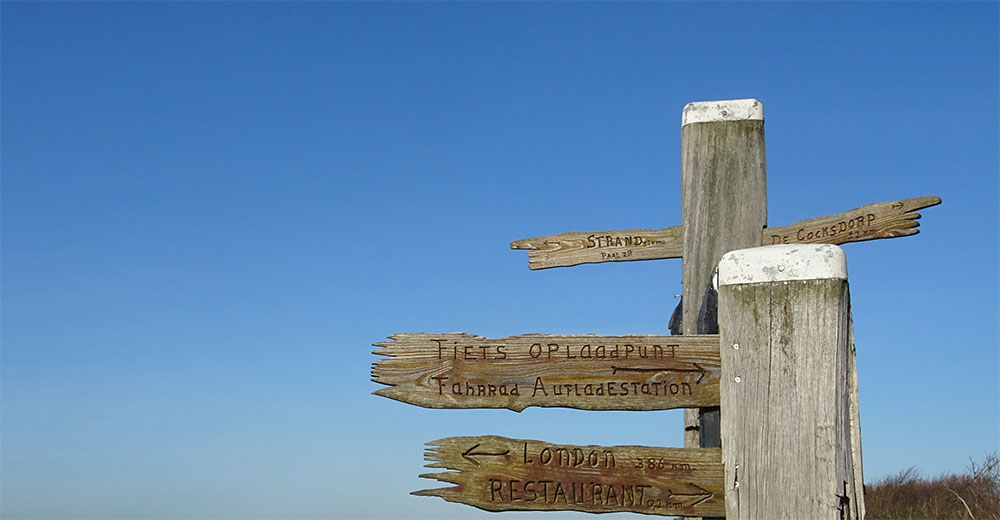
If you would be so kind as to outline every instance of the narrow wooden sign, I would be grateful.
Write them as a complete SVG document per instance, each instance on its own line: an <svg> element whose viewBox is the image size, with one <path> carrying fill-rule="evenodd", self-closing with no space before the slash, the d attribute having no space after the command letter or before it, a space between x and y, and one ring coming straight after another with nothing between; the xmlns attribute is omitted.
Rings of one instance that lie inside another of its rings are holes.
<svg viewBox="0 0 1000 520"><path fill-rule="evenodd" d="M673 516L725 516L723 474L720 448L695 449L628 446L584 446L558 445L540 441L512 439L495 436L451 437L430 442L425 457L430 468L443 468L451 471L419 476L455 484L451 487L414 491L414 495L433 496L491 511L524 510L570 510L596 513L629 512Z"/></svg>
<svg viewBox="0 0 1000 520"><path fill-rule="evenodd" d="M529 269L538 269L572 266L587 263L679 258L683 255L683 229L681 225L657 230L632 230L589 232L571 232L518 240L510 242L511 249L525 249L529 251ZM939 204L942 200L934 195L901 200L875 203L838 214L805 220L786 226L763 229L761 245L808 243L836 244L915 235L918 231L920 214L914 211Z"/></svg>
<svg viewBox="0 0 1000 520"><path fill-rule="evenodd" d="M640 335L620 336L530 334L494 339L462 333L433 334L423 333L400 333L390 336L391 341L376 343L373 353L387 357L372 364L372 381L390 386L373 392L378 395L429 408L503 408L520 411L530 406L561 407L594 410L655 410L718 405L720 401L719 387L720 359L718 335L684 336Z"/></svg>
<svg viewBox="0 0 1000 520"><path fill-rule="evenodd" d="M577 265L585 263L592 263L657 259L681 257L683 249L683 231L681 225L667 228L651 230L640 229L594 232L570 232L540 237L517 240L510 243L510 249L529 249L529 269L536 269Z"/></svg>
<svg viewBox="0 0 1000 520"><path fill-rule="evenodd" d="M919 220L922 216L914 211L940 204L941 198L934 196L927 196L902 200L874 203L835 215L814 218L798 222L788 226L765 228L762 245L793 244L798 243L839 244L877 239L911 236L919 233Z"/></svg>

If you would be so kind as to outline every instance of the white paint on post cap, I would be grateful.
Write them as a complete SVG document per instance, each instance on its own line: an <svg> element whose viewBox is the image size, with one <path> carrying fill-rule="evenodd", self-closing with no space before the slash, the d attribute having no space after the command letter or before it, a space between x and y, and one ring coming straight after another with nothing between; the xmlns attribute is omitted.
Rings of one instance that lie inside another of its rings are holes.
<svg viewBox="0 0 1000 520"><path fill-rule="evenodd" d="M778 245L736 250L725 254L719 264L719 286L725 285L819 279L847 279L846 257L841 247L829 244L805 244L801 245Z"/></svg>
<svg viewBox="0 0 1000 520"><path fill-rule="evenodd" d="M758 99L741 99L739 100L732 100L701 102L693 102L686 105L683 110L682 121L682 127L694 123L729 121L758 120L764 121L763 105Z"/></svg>

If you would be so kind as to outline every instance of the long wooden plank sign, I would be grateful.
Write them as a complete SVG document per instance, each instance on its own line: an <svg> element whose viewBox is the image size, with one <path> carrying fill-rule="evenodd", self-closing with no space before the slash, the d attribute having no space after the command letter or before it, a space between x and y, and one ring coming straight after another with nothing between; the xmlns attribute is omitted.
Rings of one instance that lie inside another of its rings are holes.
<svg viewBox="0 0 1000 520"><path fill-rule="evenodd" d="M536 269L571 266L588 263L680 258L683 252L683 230L681 226L653 230L641 229L593 232L571 232L518 240L510 242L511 249L525 249L529 251L529 268ZM901 200L875 203L838 214L804 220L791 225L763 229L761 245L805 243L820 243L835 244L916 235L918 231L920 214L914 211L939 204L942 200L934 195Z"/></svg>
<svg viewBox="0 0 1000 520"><path fill-rule="evenodd" d="M590 263L677 258L682 257L683 245L683 231L681 225L662 229L639 229L593 232L570 232L513 241L509 244L511 249L529 249L529 269L538 269L569 266Z"/></svg>
<svg viewBox="0 0 1000 520"><path fill-rule="evenodd" d="M456 485L452 487L414 491L414 495L440 497L448 501L462 503L489 511L522 510L572 510L596 513L625 512L681 516L725 516L723 474L720 448L695 449L618 446L614 447L558 445L539 441L511 439L497 436L452 437L430 442L425 457L430 468L443 468L454 471L420 475Z"/></svg>
<svg viewBox="0 0 1000 520"><path fill-rule="evenodd" d="M568 336L533 334L493 339L462 333L435 334L421 333L401 333L390 336L391 341L376 343L373 354L388 356L373 363L372 380L389 386L373 392L378 395L429 408L506 408L519 412L529 406L562 407L595 410L655 410L716 405L720 403L719 385L720 363L718 335L684 336L640 335L618 336L574 335Z"/></svg>
<svg viewBox="0 0 1000 520"><path fill-rule="evenodd" d="M919 233L919 220L922 216L914 211L940 204L942 200L934 195L901 200L875 203L860 207L840 214L809 219L787 226L767 228L763 232L762 245L805 243L839 244L877 239L911 236Z"/></svg>

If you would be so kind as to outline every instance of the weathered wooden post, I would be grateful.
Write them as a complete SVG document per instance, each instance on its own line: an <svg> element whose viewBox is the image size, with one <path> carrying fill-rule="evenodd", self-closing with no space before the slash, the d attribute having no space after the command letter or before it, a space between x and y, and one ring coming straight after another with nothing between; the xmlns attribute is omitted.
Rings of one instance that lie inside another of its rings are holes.
<svg viewBox="0 0 1000 520"><path fill-rule="evenodd" d="M734 100L690 103L683 109L681 155L683 250L683 289L682 330L685 335L698 334L697 319L705 291L713 270L723 254L733 250L758 246L766 223L766 169L763 104L757 99ZM684 447L719 447L718 420L719 408L685 409L684 426Z"/></svg>
<svg viewBox="0 0 1000 520"><path fill-rule="evenodd" d="M727 519L790 518L863 519L863 489L854 465L861 462L851 435L856 423L856 381L854 377L849 295L844 250L832 245L783 245L733 251L725 255L719 264L719 320L722 363L721 424Z"/></svg>
<svg viewBox="0 0 1000 520"><path fill-rule="evenodd" d="M372 364L372 380L387 386L375 394L428 408L505 408L519 412L530 406L607 410L654 410L701 407L685 412L685 448L622 446L574 446L493 436L451 437L428 442L427 467L448 470L422 476L454 485L412 493L468 504L486 510L573 510L599 513L628 511L667 516L752 518L864 518L856 374L843 253L835 244L915 235L920 209L941 203L939 197L929 196L868 204L839 214L811 218L785 226L766 228L766 183L762 103L752 99L687 104L682 121L683 225L665 228L567 232L512 241L510 248L527 250L531 270L585 264L683 257L684 298L680 336L634 334L621 336L526 334L495 339L461 333L397 333L372 353L386 357ZM702 314L702 301L715 266L722 267L717 335L713 311ZM730 251L770 244L793 244L759 251Z"/></svg>

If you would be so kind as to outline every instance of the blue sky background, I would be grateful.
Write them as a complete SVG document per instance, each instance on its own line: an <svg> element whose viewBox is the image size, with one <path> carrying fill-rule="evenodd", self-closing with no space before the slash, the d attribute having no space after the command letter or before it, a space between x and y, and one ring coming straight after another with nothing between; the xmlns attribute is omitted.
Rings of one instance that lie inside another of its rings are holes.
<svg viewBox="0 0 1000 520"><path fill-rule="evenodd" d="M928 475L961 470L1000 446L998 135L998 3L544 3L1 3L2 22L2 487L0 513L4 518L469 518L489 515L476 509L407 493L437 483L421 480L423 442L452 435L494 434L564 443L681 446L681 412L425 410L370 395L371 344L395 332L468 332L494 337L525 333L663 333L682 281L679 259L529 271L525 253L507 250L512 239L566 231L664 227L680 223L680 117L687 102L754 97L765 103L770 225L782 225L883 200L939 194L944 204L924 211L920 236L847 245L860 374L864 467L868 481L914 465Z"/></svg>

